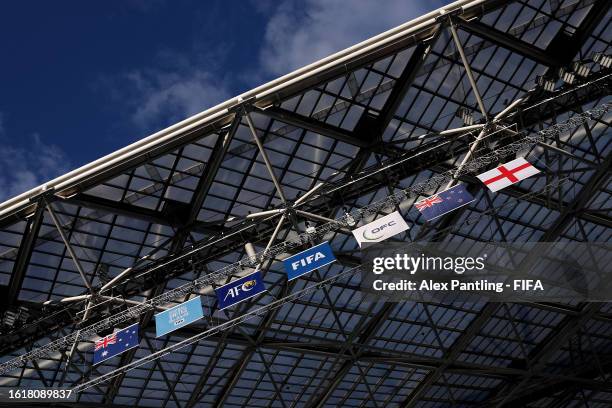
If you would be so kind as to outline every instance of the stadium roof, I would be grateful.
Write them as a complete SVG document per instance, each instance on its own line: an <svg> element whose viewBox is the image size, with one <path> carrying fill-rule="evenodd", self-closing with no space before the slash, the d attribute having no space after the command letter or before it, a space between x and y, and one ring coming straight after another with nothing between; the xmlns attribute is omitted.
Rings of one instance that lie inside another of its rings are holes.
<svg viewBox="0 0 612 408"><path fill-rule="evenodd" d="M458 1L241 95L8 201L0 205L0 296L4 303L0 361L5 362L155 297L248 257L244 244L251 243L258 253L303 232L307 221L317 226L431 178L462 167L463 161L494 153L524 137L610 102L610 64L593 55L610 55L610 2L600 0ZM609 303L543 303L373 302L362 299L357 278L335 281L290 302L82 391L77 405L270 407L369 406L433 407L458 406L604 407L612 405L612 310ZM609 242L612 234L610 213L611 114L606 110L521 152L543 172L538 176L494 194L472 187L477 201L431 224L412 209L416 196L396 204L411 226L398 241L442 241ZM264 305L339 274L360 263L360 251L348 228L338 228L325 234L340 262L288 283L278 254L262 268L269 292L229 312L218 312L211 287L199 288L205 308L204 320L157 339L151 311L140 316L141 345L102 366L91 367L93 337L70 348L30 361L0 377L0 386L71 388ZM474 174L461 174L461 181L475 187Z"/></svg>

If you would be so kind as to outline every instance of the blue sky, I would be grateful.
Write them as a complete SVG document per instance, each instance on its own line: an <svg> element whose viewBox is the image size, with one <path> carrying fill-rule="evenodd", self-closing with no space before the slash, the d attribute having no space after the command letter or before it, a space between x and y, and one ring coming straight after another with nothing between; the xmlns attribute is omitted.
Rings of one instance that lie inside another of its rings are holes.
<svg viewBox="0 0 612 408"><path fill-rule="evenodd" d="M441 6L442 2L406 0L337 0L167 1L163 0L83 1L33 1L3 2L0 11L0 46L4 54L0 67L0 199L8 198L58 175L98 158L179 120L290 71Z"/></svg>

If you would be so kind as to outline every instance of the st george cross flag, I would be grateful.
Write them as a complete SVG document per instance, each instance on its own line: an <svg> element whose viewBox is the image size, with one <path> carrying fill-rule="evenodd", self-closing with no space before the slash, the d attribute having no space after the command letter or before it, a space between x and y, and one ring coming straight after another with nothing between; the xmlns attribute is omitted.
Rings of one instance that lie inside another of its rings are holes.
<svg viewBox="0 0 612 408"><path fill-rule="evenodd" d="M95 344L93 363L95 365L113 357L139 345L138 322L126 328L118 331L96 341Z"/></svg>
<svg viewBox="0 0 612 408"><path fill-rule="evenodd" d="M430 221L474 201L474 197L469 193L464 184L460 184L437 194L419 201L415 203L415 207L419 210L426 220Z"/></svg>
<svg viewBox="0 0 612 408"><path fill-rule="evenodd" d="M477 176L491 191L495 192L536 174L540 172L539 170L522 157L520 157Z"/></svg>

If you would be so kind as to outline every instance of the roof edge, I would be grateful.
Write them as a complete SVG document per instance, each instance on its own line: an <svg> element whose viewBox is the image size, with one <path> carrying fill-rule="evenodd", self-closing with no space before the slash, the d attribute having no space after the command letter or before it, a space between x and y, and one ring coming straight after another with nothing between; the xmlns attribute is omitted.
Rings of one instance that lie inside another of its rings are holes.
<svg viewBox="0 0 612 408"><path fill-rule="evenodd" d="M26 207L31 204L31 199L50 190L61 191L99 172L147 151L170 140L184 132L213 123L230 114L230 109L248 99L253 99L257 101L275 94L289 86L318 74L349 60L363 55L398 39L436 23L437 19L452 12L464 12L474 8L486 2L488 0L459 0L426 14L317 61L232 98L200 113L194 115L129 145L29 190L0 204L0 220Z"/></svg>

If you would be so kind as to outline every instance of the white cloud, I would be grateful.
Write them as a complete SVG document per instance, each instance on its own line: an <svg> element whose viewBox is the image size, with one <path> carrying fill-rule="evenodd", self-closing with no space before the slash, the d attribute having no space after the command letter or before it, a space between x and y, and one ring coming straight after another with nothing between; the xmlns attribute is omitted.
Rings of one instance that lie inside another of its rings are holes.
<svg viewBox="0 0 612 408"><path fill-rule="evenodd" d="M306 0L302 3L295 0L284 0L279 3L268 0L252 0L254 7L261 14L270 16L266 25L260 56L260 67L246 66L238 72L233 71L231 84L224 76L224 65L232 44L211 44L201 39L195 39L192 53L182 54L162 49L151 62L150 67L142 67L108 78L104 78L97 84L111 94L116 102L126 106L129 119L142 130L148 133L166 126L213 106L236 95L236 84L246 83L254 85L271 77L281 75L405 22L425 12L434 7L431 1L386 0L382 2L371 0Z"/></svg>
<svg viewBox="0 0 612 408"><path fill-rule="evenodd" d="M309 0L299 3L293 0L285 0L278 6L267 24L264 44L260 56L262 66L268 74L281 75L308 64L410 20L436 7L432 1L388 0L384 1L364 0Z"/></svg>
<svg viewBox="0 0 612 408"><path fill-rule="evenodd" d="M214 67L207 64L207 60L214 60L218 55L206 57L198 56L194 57L195 62L183 55L167 51L159 52L155 62L155 68L138 68L111 78L103 78L99 83L110 91L113 98L127 105L129 118L136 125L143 130L152 131L176 122L210 107L227 99L231 96L225 81L209 71L200 67Z"/></svg>
<svg viewBox="0 0 612 408"><path fill-rule="evenodd" d="M178 73L165 72L154 70L137 70L128 74L127 78L139 95L136 100L133 112L131 116L133 121L142 128L150 127L160 123L168 123L175 122L212 106L228 98L229 94L223 85L215 82L213 77L206 71L195 69L188 72Z"/></svg>
<svg viewBox="0 0 612 408"><path fill-rule="evenodd" d="M37 133L28 138L28 144L27 148L11 146L9 141L0 138L3 147L0 151L0 200L4 200L22 193L68 171L70 164L64 152L57 146L45 143Z"/></svg>

